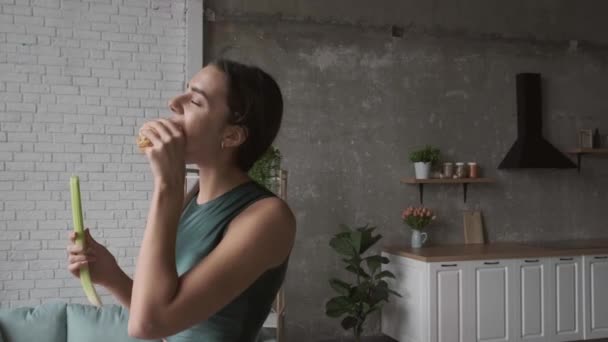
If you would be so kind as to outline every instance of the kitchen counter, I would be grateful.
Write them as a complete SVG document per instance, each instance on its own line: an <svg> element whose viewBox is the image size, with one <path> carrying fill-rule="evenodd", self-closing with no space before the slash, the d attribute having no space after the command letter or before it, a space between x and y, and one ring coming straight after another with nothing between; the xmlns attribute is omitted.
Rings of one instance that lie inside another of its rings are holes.
<svg viewBox="0 0 608 342"><path fill-rule="evenodd" d="M415 248L400 246L387 246L383 248L383 251L388 253L422 261L429 262L459 261L497 259L524 258L536 258L575 255L585 255L608 254L608 240L568 240L566 241L538 241L522 243L505 243L505 242L482 244L465 244L437 245L420 248Z"/></svg>

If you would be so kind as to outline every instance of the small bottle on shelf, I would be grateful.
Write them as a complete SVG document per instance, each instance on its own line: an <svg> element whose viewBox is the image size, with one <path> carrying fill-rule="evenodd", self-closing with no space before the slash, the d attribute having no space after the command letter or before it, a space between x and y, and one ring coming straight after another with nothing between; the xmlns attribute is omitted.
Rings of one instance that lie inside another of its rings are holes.
<svg viewBox="0 0 608 342"><path fill-rule="evenodd" d="M475 162L470 162L468 163L469 169L469 178L477 178L479 175L479 171L478 173L479 168L477 163Z"/></svg>
<svg viewBox="0 0 608 342"><path fill-rule="evenodd" d="M442 173L444 178L448 178L449 179L453 178L454 170L454 168L453 163L449 162L445 162L443 165L443 171Z"/></svg>
<svg viewBox="0 0 608 342"><path fill-rule="evenodd" d="M593 135L592 142L592 148L596 149L601 147L601 138L599 133L599 129L596 128Z"/></svg>
<svg viewBox="0 0 608 342"><path fill-rule="evenodd" d="M467 174L467 172L465 168L465 163L463 162L457 162L456 164L455 162L456 168L454 178L459 179L466 178Z"/></svg>

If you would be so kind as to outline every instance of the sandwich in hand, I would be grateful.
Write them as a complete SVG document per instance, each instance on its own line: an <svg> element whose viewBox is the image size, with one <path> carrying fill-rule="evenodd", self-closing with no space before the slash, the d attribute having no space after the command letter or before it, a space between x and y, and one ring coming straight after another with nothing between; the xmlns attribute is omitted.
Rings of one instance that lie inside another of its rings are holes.
<svg viewBox="0 0 608 342"><path fill-rule="evenodd" d="M139 134L136 140L136 143L140 150L142 150L147 147L152 147L153 145L151 141L146 137L140 134Z"/></svg>
<svg viewBox="0 0 608 342"><path fill-rule="evenodd" d="M141 151L143 152L144 149L148 147L152 147L154 145L153 144L148 138L141 134L142 129L140 129L138 137L136 139L136 143L140 150ZM156 132L153 128L149 127L146 129L149 129L155 132Z"/></svg>

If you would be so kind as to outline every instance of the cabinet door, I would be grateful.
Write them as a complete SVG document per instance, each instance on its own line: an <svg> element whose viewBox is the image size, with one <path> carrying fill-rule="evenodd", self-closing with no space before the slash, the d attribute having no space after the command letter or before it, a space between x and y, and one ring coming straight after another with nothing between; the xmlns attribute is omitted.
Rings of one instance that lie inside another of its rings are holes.
<svg viewBox="0 0 608 342"><path fill-rule="evenodd" d="M430 285L429 289L430 307L430 340L433 342L470 342L471 340L466 330L468 313L465 306L471 302L466 298L467 274L467 263L461 262L444 262L440 263L432 263L430 267Z"/></svg>
<svg viewBox="0 0 608 342"><path fill-rule="evenodd" d="M512 341L511 336L512 330L511 326L514 312L512 303L513 299L513 291L512 262L507 260L488 260L474 263L473 267L474 281L474 291L475 333L476 341Z"/></svg>
<svg viewBox="0 0 608 342"><path fill-rule="evenodd" d="M598 255L594 256L584 256L584 301L585 323L585 339L591 339L604 338L608 337L608 255Z"/></svg>
<svg viewBox="0 0 608 342"><path fill-rule="evenodd" d="M389 296L389 301L383 305L382 309L381 328L383 333L399 341L413 341L428 342L428 283L429 279L428 272L428 264L423 262L416 261L387 253L382 254L389 259L389 264L383 264L382 269L392 272L395 276L395 279L389 278L385 278L391 289L399 293L403 297Z"/></svg>
<svg viewBox="0 0 608 342"><path fill-rule="evenodd" d="M515 306L515 320L513 321L514 331L513 338L522 341L547 342L553 342L549 336L548 322L550 318L549 311L548 295L549 291L549 282L548 269L550 266L550 259L544 258L532 258L526 259L514 260L514 273L515 281L513 302Z"/></svg>
<svg viewBox="0 0 608 342"><path fill-rule="evenodd" d="M553 258L552 264L551 299L552 329L555 334L552 338L553 341L566 341L579 340L583 338L582 319L582 286L581 257L568 257Z"/></svg>
<svg viewBox="0 0 608 342"><path fill-rule="evenodd" d="M401 327L405 319L404 314L406 309L403 302L397 299L399 297L391 297L388 302L383 305L382 310L381 329L383 333L395 339L399 339L401 332L400 326ZM382 271L389 271L395 275L395 278L385 278L390 288L398 292L402 295L401 286L405 278L405 275L399 264L399 256L383 253L383 256L389 258L389 264L382 264Z"/></svg>

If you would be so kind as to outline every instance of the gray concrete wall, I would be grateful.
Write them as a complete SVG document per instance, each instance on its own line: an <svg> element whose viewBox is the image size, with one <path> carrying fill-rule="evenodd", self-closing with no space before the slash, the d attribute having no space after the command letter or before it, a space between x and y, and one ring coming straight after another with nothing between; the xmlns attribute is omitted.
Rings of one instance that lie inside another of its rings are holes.
<svg viewBox="0 0 608 342"><path fill-rule="evenodd" d="M497 180L493 185L470 185L468 204L462 202L462 188L454 186L427 186L424 203L437 211L438 220L429 230L434 243L462 243L462 209L481 208L490 241L528 241L555 239L608 237L608 159L586 159L581 176L573 170L535 170L501 171L495 169L516 138L515 73L529 71L544 74L545 136L559 148L575 147L577 128L598 128L608 134L608 102L605 95L608 76L607 23L599 19L606 2L518 1L381 1L372 6L369 1L267 1L261 2L229 1L207 1L206 59L223 56L258 64L277 77L286 98L284 123L277 144L285 156L285 166L289 171L289 201L298 218L298 234L286 283L289 341L310 341L341 334L340 322L324 317L324 302L334 295L327 282L330 276L345 276L339 259L327 245L340 223L377 225L384 238L381 243L407 244L410 232L399 220L402 208L417 203L417 188L400 184L400 179L414 174L407 154L414 148L427 143L440 147L444 160L480 162L484 174ZM390 28L393 24L405 26L403 38L392 38ZM379 331L377 316L369 324L369 332Z"/></svg>

